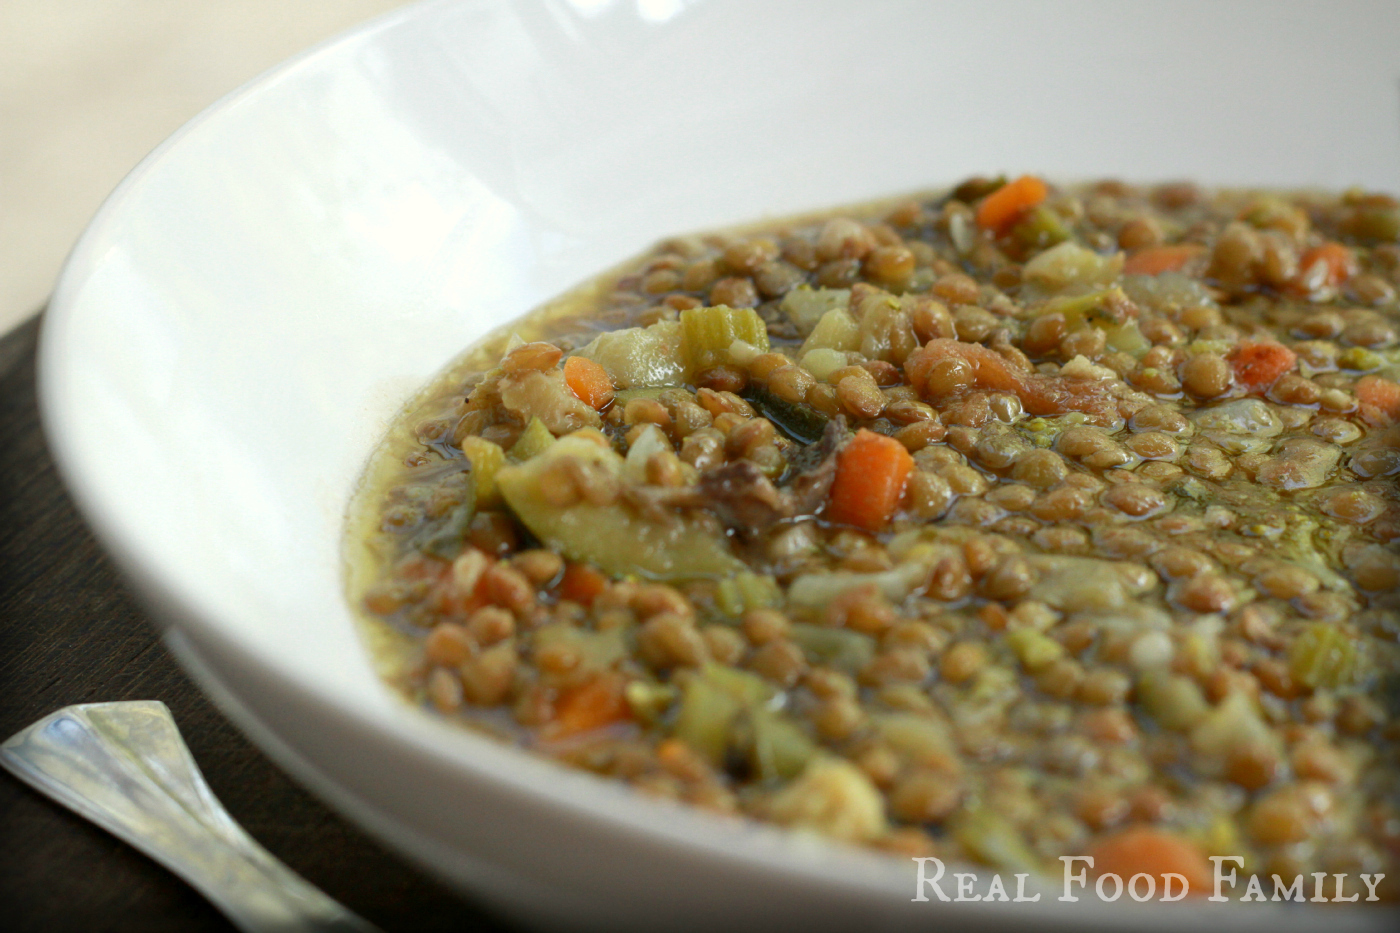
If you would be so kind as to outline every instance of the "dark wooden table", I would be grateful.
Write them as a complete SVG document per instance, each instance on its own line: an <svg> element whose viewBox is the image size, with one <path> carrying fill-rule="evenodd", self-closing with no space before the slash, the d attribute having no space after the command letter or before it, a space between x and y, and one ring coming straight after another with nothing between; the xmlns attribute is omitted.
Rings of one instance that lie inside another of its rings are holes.
<svg viewBox="0 0 1400 933"><path fill-rule="evenodd" d="M38 326L36 318L0 339L0 740L69 703L158 698L169 706L209 784L239 824L292 869L386 931L491 930L507 928L385 850L311 797L254 748L186 678L95 542L62 487L42 438L36 407L34 352ZM0 772L0 930L18 931L229 931L234 929L191 888L139 853Z"/></svg>

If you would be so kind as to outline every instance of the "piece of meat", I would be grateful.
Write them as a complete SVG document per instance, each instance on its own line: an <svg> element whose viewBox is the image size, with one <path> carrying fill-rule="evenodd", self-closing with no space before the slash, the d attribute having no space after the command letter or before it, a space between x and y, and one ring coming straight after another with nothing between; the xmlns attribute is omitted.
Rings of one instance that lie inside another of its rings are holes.
<svg viewBox="0 0 1400 933"><path fill-rule="evenodd" d="M837 459L836 455L849 438L849 434L844 416L839 415L827 424L820 441L805 448L802 453L802 460L816 464L796 473L788 484L792 500L793 509L789 517L814 514L825 504L836 473Z"/></svg>
<svg viewBox="0 0 1400 933"><path fill-rule="evenodd" d="M643 517L656 522L664 522L674 515L675 510L702 508L705 504L705 500L698 486L668 487L624 484L621 491L621 498L633 506Z"/></svg>
<svg viewBox="0 0 1400 933"><path fill-rule="evenodd" d="M759 469L752 461L739 460L705 472L701 475L698 487L704 507L716 515L724 525L746 540L754 538L773 525L792 514L792 497L779 490Z"/></svg>
<svg viewBox="0 0 1400 933"><path fill-rule="evenodd" d="M703 472L696 485L684 487L628 486L622 490L622 497L650 519L661 521L678 509L705 509L713 514L742 540L753 540L768 531L775 524L798 516L815 514L825 503L836 472L836 454L847 439L845 420L839 416L826 427L821 440L806 447L793 458L794 465L813 464L798 471L784 487L777 487L752 461L740 460Z"/></svg>

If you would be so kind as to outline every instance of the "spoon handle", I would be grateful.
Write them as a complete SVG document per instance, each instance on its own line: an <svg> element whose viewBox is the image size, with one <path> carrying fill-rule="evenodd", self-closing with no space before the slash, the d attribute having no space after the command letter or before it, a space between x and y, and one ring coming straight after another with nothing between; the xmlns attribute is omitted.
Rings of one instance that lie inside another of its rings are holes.
<svg viewBox="0 0 1400 933"><path fill-rule="evenodd" d="M158 700L72 705L43 718L0 744L0 764L21 780L142 851L196 888L238 928L248 933L268 931L339 931L346 933L372 933L375 928L302 879L257 843L230 817L208 787L182 739L168 708Z"/></svg>

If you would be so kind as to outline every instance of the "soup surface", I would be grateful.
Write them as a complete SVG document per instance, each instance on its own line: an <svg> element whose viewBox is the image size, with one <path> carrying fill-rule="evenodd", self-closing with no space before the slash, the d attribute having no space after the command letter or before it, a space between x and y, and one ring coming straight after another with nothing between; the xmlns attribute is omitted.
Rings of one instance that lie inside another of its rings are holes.
<svg viewBox="0 0 1400 933"><path fill-rule="evenodd" d="M538 752L656 795L901 852L1060 874L1059 855L1094 853L1098 872L1178 872L1208 891L1211 855L1241 855L1246 873L1386 873L1378 893L1394 900L1400 871L1400 311L1400 205L1387 195L1203 191L1191 185L1054 187L1029 177L969 180L952 191L737 232L678 238L546 308L471 354L423 397L378 451L350 522L351 590L384 676L414 701Z"/></svg>

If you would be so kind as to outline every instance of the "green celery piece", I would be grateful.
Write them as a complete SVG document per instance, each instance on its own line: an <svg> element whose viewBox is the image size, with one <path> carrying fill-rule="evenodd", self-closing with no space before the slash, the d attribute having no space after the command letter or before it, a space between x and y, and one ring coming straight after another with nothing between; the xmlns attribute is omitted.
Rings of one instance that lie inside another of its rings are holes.
<svg viewBox="0 0 1400 933"><path fill-rule="evenodd" d="M855 672L868 664L875 654L875 643L871 637L844 629L800 623L791 626L792 638L807 655L819 663L829 665L848 672Z"/></svg>
<svg viewBox="0 0 1400 933"><path fill-rule="evenodd" d="M734 723L743 709L743 704L710 680L703 677L697 677L687 682L683 690L673 734L717 767L722 766Z"/></svg>
<svg viewBox="0 0 1400 933"><path fill-rule="evenodd" d="M577 355L592 359L602 365L620 389L673 385L684 380L684 370L679 351L681 327L677 321L661 321L644 328L640 327L605 332L577 351Z"/></svg>
<svg viewBox="0 0 1400 933"><path fill-rule="evenodd" d="M708 664L685 683L673 734L718 767L722 765L732 737L735 724L742 712L759 710L772 695L772 687L755 675L719 664Z"/></svg>
<svg viewBox="0 0 1400 933"><path fill-rule="evenodd" d="M1064 315L1067 327L1071 329L1084 321L1101 328L1109 328L1117 326L1117 322L1109 311L1105 308L1105 304L1110 301L1126 300L1126 296L1120 287L1116 286L1079 295L1055 298L1042 305L1039 310L1039 315L1059 312Z"/></svg>
<svg viewBox="0 0 1400 933"><path fill-rule="evenodd" d="M1140 358L1146 354L1152 347L1151 342L1146 339L1134 321L1125 321L1124 323L1105 329L1107 345L1112 349Z"/></svg>
<svg viewBox="0 0 1400 933"><path fill-rule="evenodd" d="M1042 868L1041 862L1016 828L1001 815L986 806L976 806L957 815L953 823L953 835L971 855L980 861L993 867L1010 869L1017 872L1038 873Z"/></svg>
<svg viewBox="0 0 1400 933"><path fill-rule="evenodd" d="M504 467L495 476L500 495L522 523L546 545L574 560L587 562L614 576L635 575L658 580L722 578L744 571L746 567L732 552L724 536L690 516L678 514L665 521L650 521L619 501L605 506L581 501L563 508L552 504L543 489L551 467L559 458L572 457L585 461L588 467L622 476L622 457L584 437L561 438L531 459Z"/></svg>
<svg viewBox="0 0 1400 933"><path fill-rule="evenodd" d="M757 710L752 714L753 744L751 758L754 768L763 780L790 779L800 774L817 750L816 744L794 723L782 715L766 710Z"/></svg>
<svg viewBox="0 0 1400 933"><path fill-rule="evenodd" d="M1065 224L1058 214L1041 204L1035 208L1012 229L1012 237L1028 250L1041 250L1054 246L1071 238L1072 232Z"/></svg>
<svg viewBox="0 0 1400 933"><path fill-rule="evenodd" d="M681 387L675 386L648 386L635 388L617 390L614 394L614 404L625 407L626 403L634 399L659 399L664 392Z"/></svg>
<svg viewBox="0 0 1400 933"><path fill-rule="evenodd" d="M713 682L721 689L738 700L746 707L755 707L766 703L774 696L775 688L762 678L755 674L722 664L714 663L706 666L703 672L704 676Z"/></svg>
<svg viewBox="0 0 1400 933"><path fill-rule="evenodd" d="M797 355L799 359L814 349L830 349L846 352L858 350L860 346L860 327L847 310L840 308L835 308L825 313L805 340Z"/></svg>
<svg viewBox="0 0 1400 933"><path fill-rule="evenodd" d="M537 652L547 648L569 648L579 659L576 671L598 671L610 668L629 653L621 629L598 631L577 628L567 623L550 623L536 630L533 636L533 650Z"/></svg>
<svg viewBox="0 0 1400 933"><path fill-rule="evenodd" d="M850 290L844 289L811 288L807 286L801 286L789 291L783 298L780 304L781 308L803 336L810 334L825 313L834 309L847 309L850 298Z"/></svg>
<svg viewBox="0 0 1400 933"><path fill-rule="evenodd" d="M742 340L764 352L769 349L766 325L752 308L732 308L724 305L686 309L680 315L682 354L692 374L715 366L733 362L728 351L735 340Z"/></svg>
<svg viewBox="0 0 1400 933"><path fill-rule="evenodd" d="M1311 688L1337 688L1355 683L1363 669L1356 639L1333 623L1310 622L1305 630L1297 636L1288 653L1290 671L1295 679Z"/></svg>
<svg viewBox="0 0 1400 933"><path fill-rule="evenodd" d="M726 615L737 618L749 610L775 606L782 601L782 593L773 577L745 572L720 582L716 596L718 608Z"/></svg>
<svg viewBox="0 0 1400 933"><path fill-rule="evenodd" d="M953 753L953 743L946 723L922 714L907 712L874 713L870 720L881 740L898 754L909 760L924 760L932 756L941 756Z"/></svg>
<svg viewBox="0 0 1400 933"><path fill-rule="evenodd" d="M509 459L519 462L531 459L548 449L555 441L554 436L538 417L532 417L524 432L520 435L516 442L507 453Z"/></svg>
<svg viewBox="0 0 1400 933"><path fill-rule="evenodd" d="M1037 671L1062 658L1066 651L1059 642L1032 628L1020 628L1007 633L1005 640L1027 671Z"/></svg>

